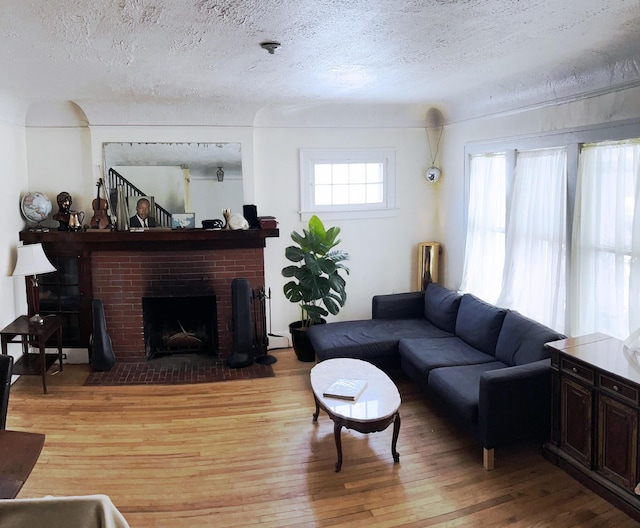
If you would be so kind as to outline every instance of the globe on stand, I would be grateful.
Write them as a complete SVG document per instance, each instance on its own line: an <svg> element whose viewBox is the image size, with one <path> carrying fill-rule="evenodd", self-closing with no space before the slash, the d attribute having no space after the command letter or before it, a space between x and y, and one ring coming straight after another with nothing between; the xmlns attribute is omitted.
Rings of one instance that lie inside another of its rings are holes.
<svg viewBox="0 0 640 528"><path fill-rule="evenodd" d="M24 217L29 221L36 222L36 226L30 229L32 231L37 231L48 232L49 228L42 226L41 224L50 214L52 210L52 204L48 197L42 193L38 192L27 192L23 197L21 201L21 211Z"/></svg>

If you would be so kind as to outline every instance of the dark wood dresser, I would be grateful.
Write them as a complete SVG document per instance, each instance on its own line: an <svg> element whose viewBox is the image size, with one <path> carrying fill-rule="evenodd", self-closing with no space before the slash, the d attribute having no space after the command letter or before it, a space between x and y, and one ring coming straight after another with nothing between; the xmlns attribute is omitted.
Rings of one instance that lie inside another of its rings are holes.
<svg viewBox="0 0 640 528"><path fill-rule="evenodd" d="M551 440L544 445L545 456L590 488L636 519L640 521L640 471L638 449L640 445L638 420L640 409L640 356L626 348L621 340L599 333L547 343L551 353L552 383L552 409Z"/></svg>

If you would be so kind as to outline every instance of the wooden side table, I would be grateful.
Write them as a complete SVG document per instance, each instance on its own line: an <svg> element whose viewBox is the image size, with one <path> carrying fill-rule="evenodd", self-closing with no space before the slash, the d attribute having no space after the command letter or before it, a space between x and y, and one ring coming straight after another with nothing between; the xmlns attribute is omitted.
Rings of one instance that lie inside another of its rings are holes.
<svg viewBox="0 0 640 528"><path fill-rule="evenodd" d="M63 368L62 343L62 319L58 316L49 316L45 317L42 324L30 322L28 316L24 315L19 317L0 331L2 354L8 355L7 347L8 343L22 343L23 355L14 366L13 374L32 375L41 375L43 391L47 395L46 374L49 367L58 359L61 372ZM45 342L50 338L56 333L58 354L45 354ZM28 349L29 344L37 346L39 350L40 362L32 361ZM14 339L19 336L19 340Z"/></svg>

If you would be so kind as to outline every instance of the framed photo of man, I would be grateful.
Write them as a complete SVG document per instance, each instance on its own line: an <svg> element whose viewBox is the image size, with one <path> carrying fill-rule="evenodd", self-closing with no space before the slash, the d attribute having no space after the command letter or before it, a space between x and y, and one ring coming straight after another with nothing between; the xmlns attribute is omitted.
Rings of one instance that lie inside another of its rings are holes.
<svg viewBox="0 0 640 528"><path fill-rule="evenodd" d="M129 196L127 199L128 206L129 224L129 229L152 228L156 227L156 220L154 215L155 207L154 196Z"/></svg>

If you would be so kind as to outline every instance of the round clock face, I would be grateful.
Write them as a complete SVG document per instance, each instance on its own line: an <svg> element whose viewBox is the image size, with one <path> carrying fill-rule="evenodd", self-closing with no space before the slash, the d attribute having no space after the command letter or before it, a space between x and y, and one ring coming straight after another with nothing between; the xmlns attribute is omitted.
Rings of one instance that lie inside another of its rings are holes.
<svg viewBox="0 0 640 528"><path fill-rule="evenodd" d="M440 178L441 174L441 170L434 166L429 168L426 172L425 176L428 182L437 182Z"/></svg>

